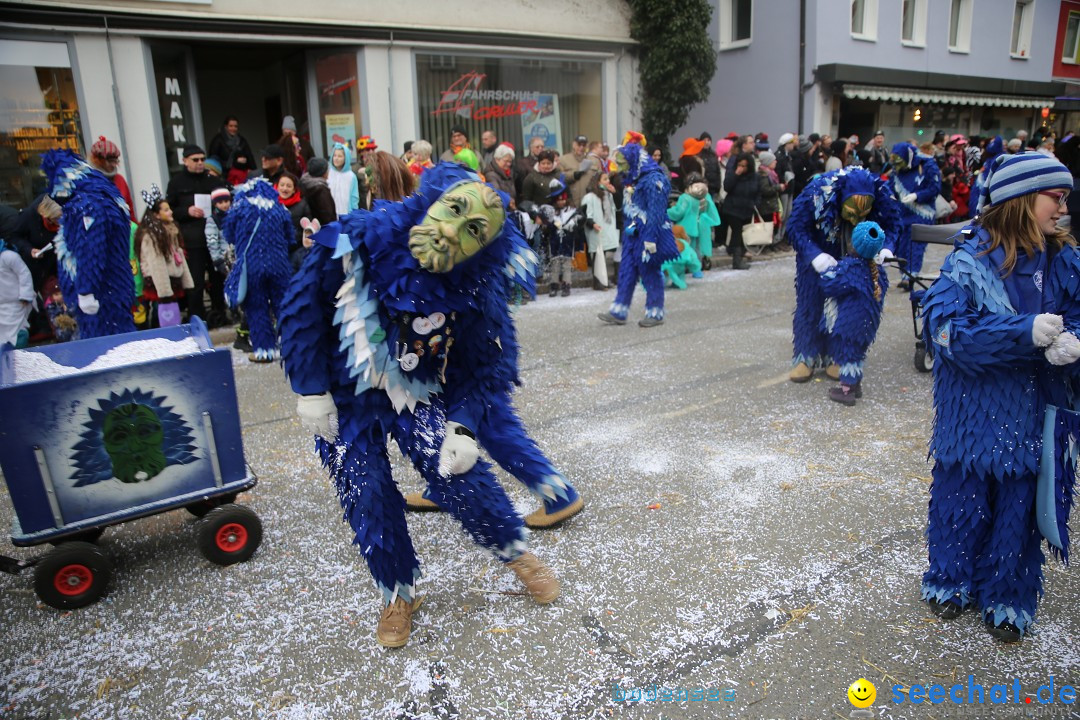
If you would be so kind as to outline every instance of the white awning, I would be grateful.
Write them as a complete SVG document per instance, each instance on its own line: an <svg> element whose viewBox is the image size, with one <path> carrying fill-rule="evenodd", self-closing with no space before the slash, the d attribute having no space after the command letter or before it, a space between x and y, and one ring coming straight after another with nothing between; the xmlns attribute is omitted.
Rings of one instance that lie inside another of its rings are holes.
<svg viewBox="0 0 1080 720"><path fill-rule="evenodd" d="M848 84L844 83L843 88L843 95L848 98L890 102L972 105L992 107L1033 108L1052 107L1055 99L1049 97L1043 98L1027 96L1008 96L909 88L900 88L880 86Z"/></svg>

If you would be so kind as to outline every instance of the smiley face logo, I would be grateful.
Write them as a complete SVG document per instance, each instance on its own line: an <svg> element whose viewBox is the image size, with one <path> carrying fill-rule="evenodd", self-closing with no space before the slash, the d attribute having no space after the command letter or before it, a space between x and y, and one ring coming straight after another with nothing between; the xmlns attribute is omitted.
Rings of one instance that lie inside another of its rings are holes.
<svg viewBox="0 0 1080 720"><path fill-rule="evenodd" d="M854 707L862 709L870 707L874 702L876 698L876 690L875 686L864 678L860 678L849 686L848 691L848 696L849 700Z"/></svg>

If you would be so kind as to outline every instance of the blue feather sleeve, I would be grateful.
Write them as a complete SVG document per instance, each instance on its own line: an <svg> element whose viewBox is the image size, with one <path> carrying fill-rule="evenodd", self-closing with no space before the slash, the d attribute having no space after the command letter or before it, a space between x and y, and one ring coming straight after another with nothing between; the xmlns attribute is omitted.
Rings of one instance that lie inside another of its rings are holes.
<svg viewBox="0 0 1080 720"><path fill-rule="evenodd" d="M334 296L344 280L342 260L333 258L333 249L315 243L307 255L301 268L292 278L282 304L280 326L282 360L294 392L307 395L328 392L331 386L333 353L336 336L333 320L335 309Z"/></svg>

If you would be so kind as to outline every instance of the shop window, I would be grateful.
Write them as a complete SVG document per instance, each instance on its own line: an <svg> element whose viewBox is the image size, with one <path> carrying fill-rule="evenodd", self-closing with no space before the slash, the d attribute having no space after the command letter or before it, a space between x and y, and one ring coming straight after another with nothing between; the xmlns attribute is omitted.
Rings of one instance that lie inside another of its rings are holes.
<svg viewBox="0 0 1080 720"><path fill-rule="evenodd" d="M970 51L970 46L973 6L972 0L951 0L949 34L949 50L958 53L966 53Z"/></svg>
<svg viewBox="0 0 1080 720"><path fill-rule="evenodd" d="M315 78L321 133L325 155L329 157L334 144L341 143L349 149L353 161L357 160L356 141L362 135L357 64L357 54L355 50L347 50L324 55L315 59Z"/></svg>
<svg viewBox="0 0 1080 720"><path fill-rule="evenodd" d="M22 209L46 189L46 179L40 171L41 153L54 148L66 148L84 155L84 148L79 106L66 43L4 40L0 57L0 85L4 90L0 105L0 203Z"/></svg>
<svg viewBox="0 0 1080 720"><path fill-rule="evenodd" d="M592 140L600 140L603 123L601 62L502 57L454 56L451 63L445 55L416 54L416 67L420 136L434 146L433 161L449 148L450 129L457 124L465 128L471 145L479 156L481 132L492 129L499 139L513 144L519 158L525 153L532 137L543 137L546 146L567 152L575 135L583 134Z"/></svg>
<svg viewBox="0 0 1080 720"><path fill-rule="evenodd" d="M877 0L851 0L851 22L850 31L852 37L859 40L876 41L877 37Z"/></svg>
<svg viewBox="0 0 1080 720"><path fill-rule="evenodd" d="M753 0L720 0L719 9L719 50L726 50L749 46L752 40L753 12Z"/></svg>
<svg viewBox="0 0 1080 720"><path fill-rule="evenodd" d="M927 0L903 0L902 9L901 38L902 44L917 47L925 47L927 19Z"/></svg>
<svg viewBox="0 0 1080 720"><path fill-rule="evenodd" d="M1068 16L1061 59L1062 63L1072 64L1076 64L1080 63L1080 12L1070 12Z"/></svg>
<svg viewBox="0 0 1080 720"><path fill-rule="evenodd" d="M1034 16L1034 0L1016 0L1014 7L1010 52L1011 57L1018 59L1027 59L1030 54L1032 31Z"/></svg>

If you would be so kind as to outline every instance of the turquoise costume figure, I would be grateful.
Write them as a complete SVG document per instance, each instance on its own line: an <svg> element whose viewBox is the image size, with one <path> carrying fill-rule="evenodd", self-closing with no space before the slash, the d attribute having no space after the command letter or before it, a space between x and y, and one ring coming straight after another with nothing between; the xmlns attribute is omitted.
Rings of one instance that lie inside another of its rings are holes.
<svg viewBox="0 0 1080 720"><path fill-rule="evenodd" d="M260 178L251 180L237 188L231 209L224 217L222 231L235 247L236 261L225 282L225 295L230 307L242 307L248 325L253 352L249 356L253 362L271 362L279 357L274 319L280 316L280 304L292 274L288 253L294 230L288 210L278 202L277 192L268 181Z"/></svg>
<svg viewBox="0 0 1080 720"><path fill-rule="evenodd" d="M53 150L43 154L41 167L49 182L49 196L63 207L59 230L53 242L57 254L59 282L67 307L74 309L80 338L84 339L136 331L131 308L135 300L133 275L130 260L130 242L131 232L130 211L113 182L71 150Z"/></svg>
<svg viewBox="0 0 1080 720"><path fill-rule="evenodd" d="M687 234L691 248L700 262L698 264L707 270L711 268L713 228L720 225L720 218L715 204L708 192L708 186L700 175L693 173L687 177L687 191L682 193L675 205L667 209L668 218L675 224L681 225Z"/></svg>
<svg viewBox="0 0 1080 720"><path fill-rule="evenodd" d="M896 241L896 255L908 261L907 270L912 273L920 273L926 247L924 243L912 243L911 238L911 225L916 224L934 224L936 217L936 201L941 192L941 178L940 171L934 158L921 154L915 146L909 143L903 142L894 145L891 152L891 162L894 169L892 180L896 197L900 204L900 233Z"/></svg>
<svg viewBox="0 0 1080 720"><path fill-rule="evenodd" d="M875 221L885 234L878 262L893 256L893 243L899 232L898 209L888 182L861 168L847 168L822 174L811 181L794 202L786 227L786 236L796 253L796 271L795 282L796 305L793 315L793 360L789 378L794 382L806 382L811 379L815 368L825 367L830 379L840 379L840 368L828 354L828 333L823 330L824 297L821 286L821 274L836 264L851 248L851 235L854 227L863 220Z"/></svg>
<svg viewBox="0 0 1080 720"><path fill-rule="evenodd" d="M654 327L664 321L664 283L662 269L663 263L679 255L667 214L667 198L670 191L670 180L645 150L645 137L630 131L615 153L615 160L621 174L626 195L623 208L624 222L621 258L616 296L608 312L599 314L599 319L606 323L621 325L625 324L636 285L639 279L646 289L646 315L638 324L642 327Z"/></svg>
<svg viewBox="0 0 1080 720"><path fill-rule="evenodd" d="M829 390L830 400L851 406L862 396L863 365L869 347L874 341L880 322L888 281L884 269L874 261L883 246L884 232L876 222L864 221L856 226L852 234L852 253L839 260L838 264L821 274L821 286L825 299L822 330L828 333L828 352L834 362L838 364L840 385Z"/></svg>
<svg viewBox="0 0 1080 720"><path fill-rule="evenodd" d="M479 446L543 497L566 499L573 491L528 437L511 404L510 391L518 381L516 332L509 312L507 276L534 295L537 260L516 225L505 222L506 199L461 165L446 162L424 172L419 191L398 203L377 201L371 211L357 210L322 228L284 300L280 321L284 367L299 398L298 412L316 435L316 447L336 486L346 517L386 604L376 632L380 644L396 648L408 640L420 568L405 521L405 501L392 478L387 449L388 434L426 480L428 496L457 519L474 540L512 568L538 603L552 602L559 593L558 581L527 548L524 524L484 459L479 459Z"/></svg>
<svg viewBox="0 0 1080 720"><path fill-rule="evenodd" d="M672 287L682 290L688 287L684 275L689 272L695 278L702 278L702 263L699 259L697 253L689 242L680 238L676 238L676 246L681 248L679 256L664 263L662 269L665 276Z"/></svg>
<svg viewBox="0 0 1080 720"><path fill-rule="evenodd" d="M988 175L978 221L964 229L923 302L924 334L934 353L934 424L930 447L934 462L927 530L929 565L922 580L922 596L940 618L953 618L969 607L979 611L990 633L1002 641L1017 642L1030 628L1042 590L1043 555L1036 511L1036 491L1041 458L1053 457L1054 447L1044 446L1043 431L1048 407L1076 410L1080 320L1075 311L1080 298L1080 256L1071 237L1054 227L1072 183L1071 173L1055 159L1033 153L996 158ZM1057 524L1063 526L1072 501L1071 486L1058 494Z"/></svg>

